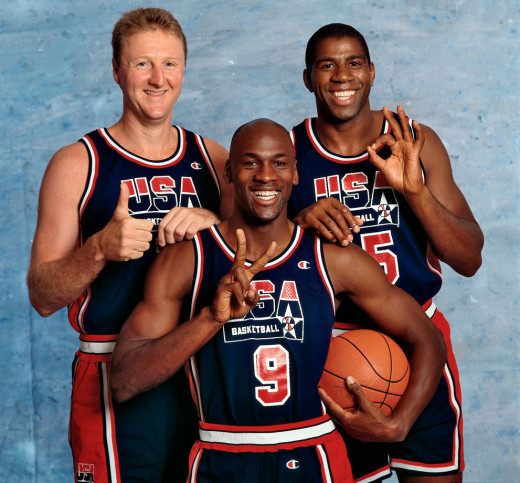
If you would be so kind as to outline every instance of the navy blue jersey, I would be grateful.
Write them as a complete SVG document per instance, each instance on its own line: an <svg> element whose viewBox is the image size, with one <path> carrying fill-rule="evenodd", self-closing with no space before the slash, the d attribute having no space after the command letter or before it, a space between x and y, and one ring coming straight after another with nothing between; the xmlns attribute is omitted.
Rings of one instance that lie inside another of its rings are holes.
<svg viewBox="0 0 520 483"><path fill-rule="evenodd" d="M78 245L103 228L111 219L118 202L121 182L129 186L129 214L135 218L152 220L155 225L151 247L142 258L122 263L110 261L83 295L69 307L69 320L75 329L83 333L101 335L119 333L120 328L143 294L145 275L157 252L156 243L157 226L170 209L177 207L204 207L218 214L220 205L220 187L214 167L201 137L180 127L175 126L179 140L176 152L167 159L155 161L146 159L131 153L118 144L105 129L99 129L88 134L81 139L88 152L90 162L87 185L80 201L80 229Z"/></svg>
<svg viewBox="0 0 520 483"><path fill-rule="evenodd" d="M323 259L321 241L312 234L304 233L303 229L296 226L290 244L280 255L270 261L253 279L252 285L260 295L260 303L242 319L228 321L223 327L190 361L189 367L199 411L200 420L207 423L235 426L281 425L321 417L324 413L318 390L318 386L328 351L334 319L334 295ZM196 262L191 313L196 314L204 307L210 305L220 279L228 272L233 262L234 252L225 242L215 225L199 233L194 240Z"/></svg>
<svg viewBox="0 0 520 483"><path fill-rule="evenodd" d="M439 261L430 250L427 237L421 225L401 194L392 189L380 171L370 162L366 151L356 156L339 156L327 150L320 141L314 127L315 120L307 119L290 131L295 148L300 183L294 187L288 205L289 216L292 218L303 209L323 198L333 196L350 208L353 214L358 216L364 220L360 233L354 234L354 242L374 257L384 269L390 282L398 286L413 296L421 306L441 290L442 278ZM384 160L390 156L390 148L383 144L377 151ZM391 132L390 124L385 120L383 124L381 134Z"/></svg>

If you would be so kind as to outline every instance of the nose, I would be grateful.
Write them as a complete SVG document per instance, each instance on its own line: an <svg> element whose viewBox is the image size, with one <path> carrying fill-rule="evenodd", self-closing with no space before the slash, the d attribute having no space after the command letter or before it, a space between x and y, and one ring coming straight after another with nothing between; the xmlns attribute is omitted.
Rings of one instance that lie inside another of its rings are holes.
<svg viewBox="0 0 520 483"><path fill-rule="evenodd" d="M163 84L164 82L164 73L161 65L152 65L151 69L150 70L150 77L149 81L151 85L159 86Z"/></svg>
<svg viewBox="0 0 520 483"><path fill-rule="evenodd" d="M261 163L257 170L255 174L255 179L262 182L267 183L275 179L276 173L274 167L269 163Z"/></svg>
<svg viewBox="0 0 520 483"><path fill-rule="evenodd" d="M352 79L353 76L350 68L348 65L340 64L335 68L333 79L338 81L341 82L345 82Z"/></svg>

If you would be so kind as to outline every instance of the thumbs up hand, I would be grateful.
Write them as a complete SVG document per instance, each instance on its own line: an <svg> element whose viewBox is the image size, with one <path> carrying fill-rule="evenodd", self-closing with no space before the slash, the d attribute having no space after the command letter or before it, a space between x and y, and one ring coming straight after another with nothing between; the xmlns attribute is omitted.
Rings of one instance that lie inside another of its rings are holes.
<svg viewBox="0 0 520 483"><path fill-rule="evenodd" d="M103 257L105 260L120 261L126 261L141 258L144 252L150 248L150 242L152 239L152 233L153 223L148 220L135 219L130 216L128 211L129 189L125 183L121 183L120 188L120 194L117 206L111 219L105 227L99 233L99 247Z"/></svg>

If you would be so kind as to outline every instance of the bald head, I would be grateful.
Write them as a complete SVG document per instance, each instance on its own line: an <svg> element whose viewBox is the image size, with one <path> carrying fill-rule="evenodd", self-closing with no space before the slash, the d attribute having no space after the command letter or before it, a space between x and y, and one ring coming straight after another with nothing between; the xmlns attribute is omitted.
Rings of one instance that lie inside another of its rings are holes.
<svg viewBox="0 0 520 483"><path fill-rule="evenodd" d="M276 138L281 140L284 139L290 146L290 151L293 152L292 142L288 132L284 127L272 120L265 118L260 118L244 124L237 129L232 137L230 149L230 159L233 155L233 151L237 152L237 147L242 145L243 142L253 138L257 138L261 136L266 136Z"/></svg>

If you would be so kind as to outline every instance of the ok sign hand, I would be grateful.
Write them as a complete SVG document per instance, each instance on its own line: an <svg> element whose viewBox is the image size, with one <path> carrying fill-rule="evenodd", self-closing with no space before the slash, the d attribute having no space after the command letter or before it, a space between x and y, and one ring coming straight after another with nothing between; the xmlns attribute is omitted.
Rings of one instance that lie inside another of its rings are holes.
<svg viewBox="0 0 520 483"><path fill-rule="evenodd" d="M404 195L415 195L424 187L420 159L420 153L423 147L425 139L422 129L417 121L412 121L417 136L414 141L413 134L402 106L397 107L399 123L394 117L386 105L383 109L383 113L393 132L379 136L371 146L367 147L370 161L378 168L392 187ZM391 150L390 158L383 159L377 154L376 150L384 142Z"/></svg>

